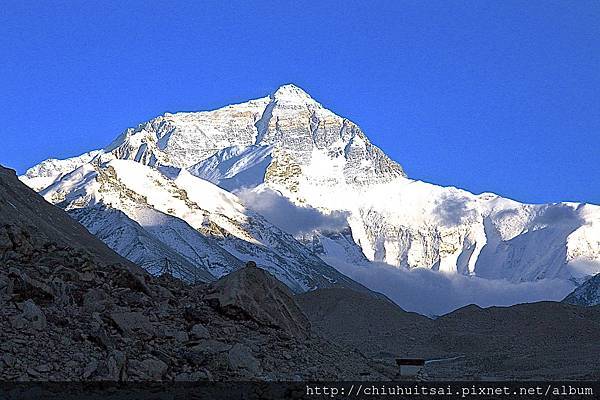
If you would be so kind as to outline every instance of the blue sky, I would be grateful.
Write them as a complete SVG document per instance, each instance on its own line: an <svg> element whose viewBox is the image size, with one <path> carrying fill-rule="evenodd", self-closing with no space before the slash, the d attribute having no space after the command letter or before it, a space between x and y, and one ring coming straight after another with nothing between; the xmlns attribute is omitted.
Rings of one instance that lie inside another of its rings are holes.
<svg viewBox="0 0 600 400"><path fill-rule="evenodd" d="M526 202L581 201L600 203L600 1L402 1L161 2L7 1L0 7L0 105L2 113L0 163L21 171L48 157L68 157L106 145L124 129L167 111L204 110L265 95L284 83L294 82L333 111L357 122L374 142L402 164L411 177L479 192L491 191Z"/></svg>

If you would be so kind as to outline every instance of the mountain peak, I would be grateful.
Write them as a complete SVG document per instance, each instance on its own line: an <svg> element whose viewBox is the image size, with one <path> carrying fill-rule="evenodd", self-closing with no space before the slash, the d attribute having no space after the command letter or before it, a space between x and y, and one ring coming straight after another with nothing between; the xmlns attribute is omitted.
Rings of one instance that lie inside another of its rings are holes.
<svg viewBox="0 0 600 400"><path fill-rule="evenodd" d="M299 87L291 83L280 86L272 95L272 98L279 101L283 101L304 102L308 101L313 102L315 101L308 93Z"/></svg>

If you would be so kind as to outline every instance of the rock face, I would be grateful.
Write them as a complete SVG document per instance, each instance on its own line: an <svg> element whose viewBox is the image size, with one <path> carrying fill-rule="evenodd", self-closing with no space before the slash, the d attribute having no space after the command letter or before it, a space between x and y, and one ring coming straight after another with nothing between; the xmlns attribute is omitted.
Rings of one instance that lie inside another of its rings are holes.
<svg viewBox="0 0 600 400"><path fill-rule="evenodd" d="M205 298L208 302L221 312L235 319L247 319L252 320L261 325L280 329L292 336L307 337L310 330L310 323L297 305L292 293L288 288L267 272L257 267L245 267L228 275L210 286L208 293Z"/></svg>
<svg viewBox="0 0 600 400"><path fill-rule="evenodd" d="M144 277L144 290L137 282L120 279L121 265L102 266L94 264L88 278L77 259L85 254L59 248L51 253L41 252L32 264L19 258L8 264L32 280L47 283L49 293L36 292L21 284L0 262L0 353L0 379L5 380L116 380L121 381L170 380L231 380L254 379L277 380L310 379L384 379L383 375L370 366L370 361L360 354L316 336L291 335L282 328L251 319L240 318L229 309L216 309L205 302L205 295L210 296L206 286L191 286L168 277L155 278L148 275ZM53 269L42 264L48 253L62 257L62 266ZM101 307L91 308L83 303L85 298L96 297L99 290L103 291ZM266 321L276 323L291 322L289 314L278 318L271 315ZM273 310L272 304L259 304L258 298L252 310ZM240 294L238 298L251 298Z"/></svg>
<svg viewBox="0 0 600 400"><path fill-rule="evenodd" d="M166 114L125 132L104 150L122 159L129 159L153 166L165 165L181 168L193 168L203 175L210 171L211 157L229 160L240 156L237 150L251 146L262 161L268 157L270 163L261 166L268 169L261 172L267 179L287 185L292 191L295 173L312 161L314 151L322 152L324 156L335 158L340 162L340 182L359 183L385 182L404 173L400 165L392 161L378 148L371 143L358 126L326 109L301 89L291 84L282 86L270 96L209 112ZM250 167L256 168L256 162L244 163ZM324 171L324 179L330 171ZM205 160L203 165L195 165Z"/></svg>
<svg viewBox="0 0 600 400"><path fill-rule="evenodd" d="M596 306L600 305L600 274L598 274L593 277L589 279L576 289L563 300L564 303L577 305L588 306Z"/></svg>
<svg viewBox="0 0 600 400"><path fill-rule="evenodd" d="M224 380L263 379L267 380L384 378L365 357L314 335L291 335L283 329L302 318L286 286L265 273L249 274L256 286L265 290L245 295L239 290L232 299L254 299L252 311L267 312L268 319L240 319L228 312L230 308L213 308L205 298L210 296L209 287L203 284L189 285L166 274L156 278L116 255L60 210L53 207L17 180L14 173L2 168L0 178L0 324L0 377L3 381L44 380L64 381L94 380L136 381L159 380ZM231 288L227 283L217 282L212 288ZM290 311L280 317L269 313L277 310ZM264 300L278 304L260 304ZM76 248L67 245L69 239Z"/></svg>

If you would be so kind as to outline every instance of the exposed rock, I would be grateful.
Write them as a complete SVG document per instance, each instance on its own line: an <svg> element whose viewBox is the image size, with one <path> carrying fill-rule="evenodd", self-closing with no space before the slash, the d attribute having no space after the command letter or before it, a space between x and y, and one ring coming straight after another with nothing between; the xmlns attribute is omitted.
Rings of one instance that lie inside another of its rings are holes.
<svg viewBox="0 0 600 400"><path fill-rule="evenodd" d="M133 335L135 331L140 331L150 335L154 334L154 329L147 316L139 312L116 312L110 314L110 318L117 326L122 333L129 335Z"/></svg>
<svg viewBox="0 0 600 400"><path fill-rule="evenodd" d="M153 358L149 358L144 360L140 362L133 360L130 363L130 369L131 373L140 376L144 380L148 380L157 381L163 379L168 369L168 365L162 361L158 359Z"/></svg>
<svg viewBox="0 0 600 400"><path fill-rule="evenodd" d="M152 293L147 284L146 281L147 274L144 273L144 271L137 267L128 267L120 270L118 276L116 280L119 284L130 289L142 292L147 295L151 296Z"/></svg>
<svg viewBox="0 0 600 400"><path fill-rule="evenodd" d="M17 301L21 300L22 301L29 299L33 299L42 302L51 300L54 297L52 289L46 284L30 277L25 273L14 267L10 268L8 276L13 279L12 284L12 293Z"/></svg>
<svg viewBox="0 0 600 400"><path fill-rule="evenodd" d="M10 368L14 367L17 360L16 359L13 355L6 353L4 353L0 359L3 361L6 366Z"/></svg>
<svg viewBox="0 0 600 400"><path fill-rule="evenodd" d="M176 342L181 343L187 342L189 341L189 337L188 333L182 330L179 330L167 329L162 332L163 337L174 339Z"/></svg>
<svg viewBox="0 0 600 400"><path fill-rule="evenodd" d="M34 248L46 252L55 252L65 247L77 250L82 250L95 261L101 263L120 263L124 265L133 266L130 262L120 256L87 231L84 227L72 219L63 211L53 206L19 181L14 171L0 166L0 199L4 200L0 208L0 241L5 251L14 250L13 255L19 257L31 257L34 252Z"/></svg>
<svg viewBox="0 0 600 400"><path fill-rule="evenodd" d="M279 328L296 337L304 337L308 335L310 328L310 323L296 303L293 297L293 293L284 285L267 272L259 268L246 267L232 273L210 285L209 291L205 298L211 305L226 315L234 319L250 319L262 325Z"/></svg>
<svg viewBox="0 0 600 400"><path fill-rule="evenodd" d="M191 337L194 339L208 339L210 336L209 332L205 326L201 324L196 324L192 326L191 331Z"/></svg>
<svg viewBox="0 0 600 400"><path fill-rule="evenodd" d="M91 330L90 337L100 345L107 350L113 350L115 345L113 340L109 337L103 327L98 326L97 328Z"/></svg>
<svg viewBox="0 0 600 400"><path fill-rule="evenodd" d="M254 357L252 353L249 348L239 343L234 345L228 353L228 357L229 365L234 369L243 369L249 372L253 376L259 375L262 371L260 366L260 362Z"/></svg>
<svg viewBox="0 0 600 400"><path fill-rule="evenodd" d="M91 288L84 294L83 299L83 307L84 311L89 313L96 312L102 312L105 308L105 304L107 300L107 295L103 290L96 288Z"/></svg>
<svg viewBox="0 0 600 400"><path fill-rule="evenodd" d="M97 359L92 359L85 367L82 377L83 379L87 379L91 377L98 368L99 364Z"/></svg>
<svg viewBox="0 0 600 400"><path fill-rule="evenodd" d="M586 306L595 306L600 305L600 274L597 274L586 281L578 287L563 300L564 303Z"/></svg>
<svg viewBox="0 0 600 400"><path fill-rule="evenodd" d="M115 381L121 381L126 380L127 376L126 369L126 357L124 353L120 351L113 351L109 356L107 360L107 364L108 372L107 379Z"/></svg>
<svg viewBox="0 0 600 400"><path fill-rule="evenodd" d="M169 277L152 277L114 254L61 211L53 208L33 192L23 187L13 174L0 167L0 327L0 381L29 380L77 381L84 380L138 381L155 380L239 380L259 376L274 380L287 380L316 366L317 379L361 379L356 371L369 362L360 355L315 336L303 335L294 336L285 329L297 329L296 323L303 320L286 287L258 269L252 268L263 277L250 279L249 286L239 285L233 297L236 301L251 300L252 305L242 319L234 319L236 314L223 314L229 307L214 309L203 300L209 288L204 284L191 285ZM282 363L284 350L289 352L291 362ZM278 310L283 313L280 319L273 315ZM250 290L245 296L240 289Z"/></svg>
<svg viewBox="0 0 600 400"><path fill-rule="evenodd" d="M208 340L202 340L197 344L191 348L192 351L210 355L214 355L220 353L228 351L232 346L220 341L210 339Z"/></svg>
<svg viewBox="0 0 600 400"><path fill-rule="evenodd" d="M37 330L42 330L46 328L47 324L46 318L44 314L40 308L31 300L28 300L21 305L20 305L22 312L21 314L13 318L12 323L13 328L18 329L22 329L31 328Z"/></svg>

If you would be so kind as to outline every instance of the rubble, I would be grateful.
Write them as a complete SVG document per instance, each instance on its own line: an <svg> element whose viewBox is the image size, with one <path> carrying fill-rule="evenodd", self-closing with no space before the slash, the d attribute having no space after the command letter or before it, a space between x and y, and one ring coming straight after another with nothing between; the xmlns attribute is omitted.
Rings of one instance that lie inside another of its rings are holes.
<svg viewBox="0 0 600 400"><path fill-rule="evenodd" d="M189 285L169 276L155 277L134 271L120 264L103 264L93 260L83 251L38 240L10 226L3 231L16 233L22 245L0 253L0 326L0 380L109 381L275 380L308 379L316 380L365 379L357 371L367 370L381 379L388 378L369 366L371 362L361 355L332 343L310 332L310 325L288 288L260 268L246 267L210 285L201 284Z"/></svg>

